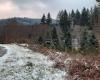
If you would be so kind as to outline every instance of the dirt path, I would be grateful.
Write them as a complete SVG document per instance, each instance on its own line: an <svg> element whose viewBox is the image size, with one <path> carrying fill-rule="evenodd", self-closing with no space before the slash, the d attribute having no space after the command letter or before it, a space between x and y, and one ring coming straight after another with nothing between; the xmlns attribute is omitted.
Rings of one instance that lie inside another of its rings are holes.
<svg viewBox="0 0 100 80"><path fill-rule="evenodd" d="M0 57L0 80L64 80L66 72L63 71L59 69L53 67L53 66L55 62L52 61L48 59L49 58L40 53L31 51L31 50L26 47L19 46L15 44L9 44L7 45L0 45L1 46L6 48L7 49L7 53L4 56Z"/></svg>

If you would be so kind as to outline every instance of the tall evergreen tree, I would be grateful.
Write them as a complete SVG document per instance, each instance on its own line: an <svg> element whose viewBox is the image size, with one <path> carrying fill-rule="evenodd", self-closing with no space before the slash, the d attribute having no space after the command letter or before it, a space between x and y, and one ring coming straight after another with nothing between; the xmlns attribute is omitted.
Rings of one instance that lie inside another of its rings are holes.
<svg viewBox="0 0 100 80"><path fill-rule="evenodd" d="M63 25L63 9L61 12L60 10L57 16L57 19L58 23L60 26Z"/></svg>
<svg viewBox="0 0 100 80"><path fill-rule="evenodd" d="M44 13L41 20L42 25L43 24L47 23L46 22L46 18Z"/></svg>
<svg viewBox="0 0 100 80"><path fill-rule="evenodd" d="M72 19L73 18L75 17L75 13L74 10L72 10L71 15Z"/></svg>
<svg viewBox="0 0 100 80"><path fill-rule="evenodd" d="M55 26L52 31L52 37L53 43L56 49L57 48L59 47L59 44L57 32Z"/></svg>
<svg viewBox="0 0 100 80"><path fill-rule="evenodd" d="M93 16L94 14L94 23L97 24L99 19L99 11L97 7L95 5Z"/></svg>
<svg viewBox="0 0 100 80"><path fill-rule="evenodd" d="M75 23L76 25L80 25L80 19L81 15L79 11L80 10L77 10L75 16Z"/></svg>
<svg viewBox="0 0 100 80"><path fill-rule="evenodd" d="M74 24L75 24L75 13L73 9L71 13L71 18Z"/></svg>
<svg viewBox="0 0 100 80"><path fill-rule="evenodd" d="M69 31L65 33L65 48L67 48L67 50L71 50L72 48L72 43L71 32Z"/></svg>
<svg viewBox="0 0 100 80"><path fill-rule="evenodd" d="M95 0L98 2L100 2L100 0Z"/></svg>
<svg viewBox="0 0 100 80"><path fill-rule="evenodd" d="M62 11L61 10L60 18L60 22L59 22L62 30L64 33L69 30L70 27L68 18L68 14L66 10Z"/></svg>
<svg viewBox="0 0 100 80"><path fill-rule="evenodd" d="M99 9L100 7L100 0L96 0L98 3Z"/></svg>
<svg viewBox="0 0 100 80"><path fill-rule="evenodd" d="M89 9L87 9L87 13L88 17L87 16L88 21L87 24L90 28L91 24L90 26L91 22L90 24L91 20L91 13Z"/></svg>
<svg viewBox="0 0 100 80"><path fill-rule="evenodd" d="M52 24L52 19L50 13L48 13L47 17L47 21L46 21L48 25Z"/></svg>
<svg viewBox="0 0 100 80"><path fill-rule="evenodd" d="M64 11L63 10L59 12L57 18L57 19L62 30L64 33L64 28L63 30L64 24L64 13L63 15Z"/></svg>
<svg viewBox="0 0 100 80"><path fill-rule="evenodd" d="M59 22L61 17L61 13L63 13L63 9L62 11L59 11L57 15L57 21Z"/></svg>
<svg viewBox="0 0 100 80"><path fill-rule="evenodd" d="M81 25L84 26L89 26L89 21L90 23L88 11L86 8L83 8L81 16Z"/></svg>
<svg viewBox="0 0 100 80"><path fill-rule="evenodd" d="M91 8L90 13L90 25L93 25L94 23L94 14L93 16L94 12L93 8Z"/></svg>
<svg viewBox="0 0 100 80"><path fill-rule="evenodd" d="M52 31L52 37L53 39L57 39L57 32L55 26Z"/></svg>
<svg viewBox="0 0 100 80"><path fill-rule="evenodd" d="M41 36L38 38L38 42L39 44L43 44L43 38Z"/></svg>
<svg viewBox="0 0 100 80"><path fill-rule="evenodd" d="M59 20L60 25L62 30L64 34L65 44L65 49L66 47L68 51L69 48L70 50L72 46L71 45L71 40L72 42L71 38L71 34L70 30L71 32L70 27L70 23L68 15L66 10L63 11L62 10L59 16L60 19Z"/></svg>
<svg viewBox="0 0 100 80"><path fill-rule="evenodd" d="M68 15L66 10L65 10L62 17L63 17L63 28L64 32L68 31L69 28L68 23Z"/></svg>
<svg viewBox="0 0 100 80"><path fill-rule="evenodd" d="M92 52L96 52L98 48L98 43L95 36L94 35L91 30L88 30L87 27L84 31L81 41L81 51L85 52L83 53Z"/></svg>

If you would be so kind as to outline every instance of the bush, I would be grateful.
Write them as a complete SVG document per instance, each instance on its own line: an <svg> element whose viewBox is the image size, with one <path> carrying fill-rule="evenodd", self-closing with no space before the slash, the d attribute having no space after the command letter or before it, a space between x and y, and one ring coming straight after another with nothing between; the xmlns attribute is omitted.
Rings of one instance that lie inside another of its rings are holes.
<svg viewBox="0 0 100 80"><path fill-rule="evenodd" d="M94 53L98 52L98 43L96 39L96 38L91 30L89 30L86 28L83 33L81 41L81 45L80 52L83 53Z"/></svg>

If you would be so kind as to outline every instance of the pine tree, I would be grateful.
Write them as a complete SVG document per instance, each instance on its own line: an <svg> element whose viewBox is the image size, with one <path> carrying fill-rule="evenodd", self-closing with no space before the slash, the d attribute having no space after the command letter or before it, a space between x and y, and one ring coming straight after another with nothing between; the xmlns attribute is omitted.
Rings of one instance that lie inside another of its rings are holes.
<svg viewBox="0 0 100 80"><path fill-rule="evenodd" d="M72 10L71 15L72 19L73 18L75 17L75 13L74 10Z"/></svg>
<svg viewBox="0 0 100 80"><path fill-rule="evenodd" d="M98 2L100 2L100 0L95 0Z"/></svg>
<svg viewBox="0 0 100 80"><path fill-rule="evenodd" d="M46 18L44 13L41 20L42 25L43 24L47 23L46 22Z"/></svg>
<svg viewBox="0 0 100 80"><path fill-rule="evenodd" d="M63 28L64 32L68 31L69 28L68 23L68 15L66 9L63 14Z"/></svg>
<svg viewBox="0 0 100 80"><path fill-rule="evenodd" d="M55 26L52 31L52 37L53 39L57 39L57 32Z"/></svg>
<svg viewBox="0 0 100 80"><path fill-rule="evenodd" d="M75 16L75 23L76 25L80 25L80 19L81 15L79 11L80 10L77 10Z"/></svg>
<svg viewBox="0 0 100 80"><path fill-rule="evenodd" d="M56 49L57 48L59 47L59 44L57 32L55 26L52 31L52 37L53 43Z"/></svg>
<svg viewBox="0 0 100 80"><path fill-rule="evenodd" d="M94 17L94 23L97 24L99 19L99 11L97 7L95 6L93 15Z"/></svg>
<svg viewBox="0 0 100 80"><path fill-rule="evenodd" d="M57 16L57 20L60 26L63 25L63 9L61 12L60 10Z"/></svg>
<svg viewBox="0 0 100 80"><path fill-rule="evenodd" d="M89 28L91 25L90 26L91 22L91 13L89 9L87 9L87 16L88 14L87 19L88 19L87 22L88 20L87 25Z"/></svg>
<svg viewBox="0 0 100 80"><path fill-rule="evenodd" d="M89 21L90 17L89 19L89 13L87 9L85 8L83 8L81 16L81 25L84 26L89 26L89 25L90 19Z"/></svg>
<svg viewBox="0 0 100 80"><path fill-rule="evenodd" d="M43 44L43 38L41 36L38 38L38 42L39 44Z"/></svg>
<svg viewBox="0 0 100 80"><path fill-rule="evenodd" d="M46 21L48 25L52 24L52 19L50 13L48 13L47 17L47 21Z"/></svg>
<svg viewBox="0 0 100 80"><path fill-rule="evenodd" d="M98 48L98 43L94 35L91 30L88 30L87 27L84 31L81 41L81 49L80 50L85 53L94 52L96 52Z"/></svg>
<svg viewBox="0 0 100 80"><path fill-rule="evenodd" d="M93 8L91 8L90 13L90 25L94 25L94 12Z"/></svg>
<svg viewBox="0 0 100 80"><path fill-rule="evenodd" d="M67 50L71 50L72 48L72 42L71 35L71 31L70 33L69 31L65 33L65 47Z"/></svg>
<svg viewBox="0 0 100 80"><path fill-rule="evenodd" d="M71 13L71 18L74 24L75 24L75 13L73 9Z"/></svg>
<svg viewBox="0 0 100 80"><path fill-rule="evenodd" d="M59 22L60 26L64 34L65 43L64 47L66 47L64 48L68 50L71 49L72 45L71 47L71 40L72 42L71 38L71 34L70 30L71 32L70 27L70 23L68 15L66 10L63 11L63 9L60 14L59 12L59 19L60 17Z"/></svg>
<svg viewBox="0 0 100 80"><path fill-rule="evenodd" d="M100 9L100 0L95 0L98 2L98 6Z"/></svg>
<svg viewBox="0 0 100 80"><path fill-rule="evenodd" d="M69 23L67 11L65 9L63 12L62 10L59 16L60 20L59 18L59 23L63 32L66 33L64 32L68 31L69 27Z"/></svg>

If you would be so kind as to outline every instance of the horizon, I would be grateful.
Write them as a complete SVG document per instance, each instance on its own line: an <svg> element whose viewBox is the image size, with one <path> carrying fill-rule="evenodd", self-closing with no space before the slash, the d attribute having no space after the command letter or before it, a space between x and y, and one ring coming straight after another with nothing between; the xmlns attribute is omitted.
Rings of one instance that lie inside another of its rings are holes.
<svg viewBox="0 0 100 80"><path fill-rule="evenodd" d="M89 9L95 6L96 2L95 0L78 0L74 1L70 0L64 0L60 1L56 0L51 1L49 0L0 0L0 19L4 19L16 17L25 18L23 17L27 18L38 19L40 19L44 13L46 16L49 11L51 13L51 17L54 19L56 19L57 15L59 11L65 9L69 12L73 9L75 11L78 9L80 12L85 6L85 8L89 8Z"/></svg>

